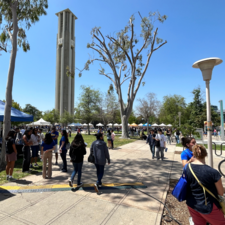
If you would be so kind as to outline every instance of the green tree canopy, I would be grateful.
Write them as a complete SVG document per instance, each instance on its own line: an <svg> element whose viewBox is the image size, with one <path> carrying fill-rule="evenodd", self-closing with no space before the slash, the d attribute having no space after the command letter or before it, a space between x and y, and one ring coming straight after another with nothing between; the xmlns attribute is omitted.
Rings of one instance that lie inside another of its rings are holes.
<svg viewBox="0 0 225 225"><path fill-rule="evenodd" d="M81 86L82 91L79 98L79 102L77 107L76 110L76 114L75 114L78 119L82 119L82 121L88 124L97 117L97 115L99 111L99 104L101 100L99 91L94 89L89 86ZM89 124L88 127L88 134L90 134Z"/></svg>
<svg viewBox="0 0 225 225"><path fill-rule="evenodd" d="M27 113L31 115L33 115L34 119L34 121L35 121L39 120L42 116L42 112L40 111L35 107L30 104L26 104L24 110L23 108L23 112Z"/></svg>
<svg viewBox="0 0 225 225"><path fill-rule="evenodd" d="M65 110L63 114L60 119L60 123L61 123L65 126L69 124L74 122L74 115L70 114L69 112Z"/></svg>
<svg viewBox="0 0 225 225"><path fill-rule="evenodd" d="M50 111L50 110L44 112L43 117L44 120L50 122L51 124L58 123L60 120L60 116L58 111L54 109Z"/></svg>

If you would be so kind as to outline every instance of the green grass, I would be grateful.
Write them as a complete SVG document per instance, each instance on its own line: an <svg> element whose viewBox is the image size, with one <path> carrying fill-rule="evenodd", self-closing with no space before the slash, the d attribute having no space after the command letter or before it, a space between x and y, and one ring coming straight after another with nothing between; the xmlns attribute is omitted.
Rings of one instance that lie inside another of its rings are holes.
<svg viewBox="0 0 225 225"><path fill-rule="evenodd" d="M221 149L221 145L216 145L216 150L220 150ZM176 144L177 147L183 147L182 144ZM222 145L222 150L225 150L225 145ZM212 148L214 150L215 150L215 146L213 143ZM206 144L203 145L207 148L208 148L208 145Z"/></svg>
<svg viewBox="0 0 225 225"><path fill-rule="evenodd" d="M28 173L22 173L22 163L23 159L21 157L16 161L14 169L13 176L16 179L20 179L29 175ZM114 142L114 148L116 148L123 145L134 142L134 141L139 140L139 137L136 136L131 138L132 139L121 139L119 135L118 137L116 134ZM86 147L90 147L92 142L96 140L96 138L93 134L89 135L85 134L82 134L84 141L89 145ZM4 170L0 172L0 185L1 185L8 182L6 179L6 174L5 170ZM42 172L42 163L39 159L38 163L39 167L34 167L31 174L36 174L40 172ZM72 134L72 137L69 138L70 143L72 142L76 134ZM58 143L61 137L61 135L60 133L58 140ZM104 138L106 142L106 137L104 137Z"/></svg>
<svg viewBox="0 0 225 225"><path fill-rule="evenodd" d="M29 173L23 173L22 170L22 165L23 159L21 156L20 159L19 157L15 163L14 171L13 172L13 177L16 179L20 179L29 175ZM38 163L39 167L36 167L32 168L32 173L30 174L36 174L40 172L42 172L42 162L38 160ZM8 182L6 178L6 174L5 170L4 170L0 172L0 185Z"/></svg>

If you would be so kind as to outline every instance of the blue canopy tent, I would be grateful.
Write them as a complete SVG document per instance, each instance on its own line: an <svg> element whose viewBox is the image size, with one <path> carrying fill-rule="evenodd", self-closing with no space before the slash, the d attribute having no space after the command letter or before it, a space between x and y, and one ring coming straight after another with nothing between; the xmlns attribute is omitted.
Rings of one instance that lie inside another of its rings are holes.
<svg viewBox="0 0 225 225"><path fill-rule="evenodd" d="M20 111L12 107L11 108L11 122L32 122L33 120L33 115L30 115ZM5 107L5 103L0 100L0 121L1 123L4 119L4 113Z"/></svg>
<svg viewBox="0 0 225 225"><path fill-rule="evenodd" d="M77 127L82 127L82 124L78 123L72 123L67 126L71 126L72 128L72 126Z"/></svg>
<svg viewBox="0 0 225 225"><path fill-rule="evenodd" d="M143 127L147 127L147 123L143 125ZM151 126L151 124L148 125Z"/></svg>

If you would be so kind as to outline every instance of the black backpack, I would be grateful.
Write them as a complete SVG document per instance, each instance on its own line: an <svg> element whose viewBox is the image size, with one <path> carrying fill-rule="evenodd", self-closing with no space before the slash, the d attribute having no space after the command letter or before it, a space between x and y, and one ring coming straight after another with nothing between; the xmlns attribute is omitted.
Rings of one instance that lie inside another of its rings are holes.
<svg viewBox="0 0 225 225"><path fill-rule="evenodd" d="M12 146L14 142L12 138L8 140L7 140L5 144L6 146L6 153L9 154L13 153L14 151L13 147Z"/></svg>

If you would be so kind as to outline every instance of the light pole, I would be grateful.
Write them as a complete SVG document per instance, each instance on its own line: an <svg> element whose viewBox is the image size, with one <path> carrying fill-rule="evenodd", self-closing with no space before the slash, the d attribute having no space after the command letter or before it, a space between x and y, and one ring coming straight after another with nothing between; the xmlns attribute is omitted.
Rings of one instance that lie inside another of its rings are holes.
<svg viewBox="0 0 225 225"><path fill-rule="evenodd" d="M179 128L181 125L181 112L178 112L179 120Z"/></svg>
<svg viewBox="0 0 225 225"><path fill-rule="evenodd" d="M223 101L222 100L218 101L220 102L220 106L221 116L221 130L220 131L221 141L224 141L224 125L223 110Z"/></svg>
<svg viewBox="0 0 225 225"><path fill-rule="evenodd" d="M206 94L207 112L207 128L208 146L208 152L209 162L209 166L213 167L212 145L212 138L211 134L212 128L211 113L210 94L209 84L212 76L212 71L214 67L214 66L218 65L223 62L222 61L220 58L212 57L214 58L208 58L200 60L194 63L192 67L194 68L198 68L200 69L202 73L203 79L206 83Z"/></svg>

